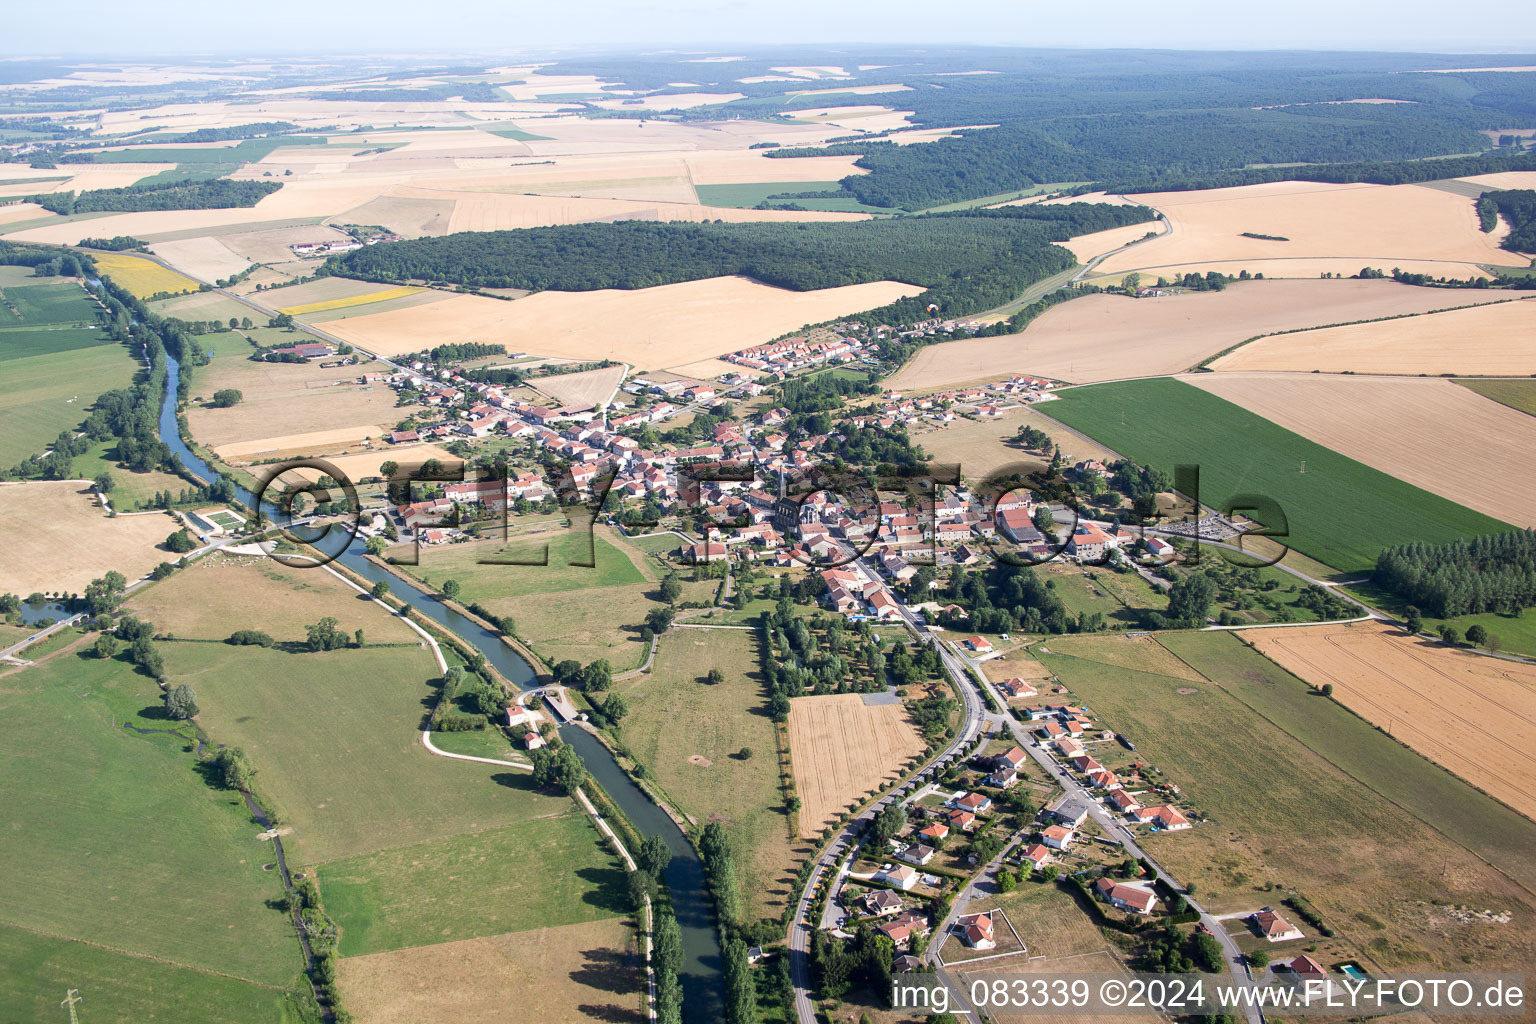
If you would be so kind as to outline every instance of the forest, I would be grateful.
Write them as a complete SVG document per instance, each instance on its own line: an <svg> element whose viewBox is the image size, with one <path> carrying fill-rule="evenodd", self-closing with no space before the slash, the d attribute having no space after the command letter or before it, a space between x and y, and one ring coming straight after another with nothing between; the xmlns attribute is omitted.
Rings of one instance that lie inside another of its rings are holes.
<svg viewBox="0 0 1536 1024"><path fill-rule="evenodd" d="M931 317L928 306L937 304L939 316L962 316L1009 302L1033 282L1073 266L1073 254L1050 243L1112 227L1145 222L1155 215L1145 208L1086 203L1045 207L1017 207L910 218L828 223L681 223L632 221L446 235L375 245L331 258L325 268L332 273L375 281L421 280L484 287L577 291L611 288L634 289L728 275L743 275L774 286L800 291L894 279L927 289L868 314L889 323L911 323Z"/></svg>
<svg viewBox="0 0 1536 1024"><path fill-rule="evenodd" d="M280 189L283 184L276 182L218 180L188 180L107 189L89 190L79 193L64 191L31 196L26 199L56 213L66 215L91 212L130 212L251 207L268 195Z"/></svg>
<svg viewBox="0 0 1536 1024"><path fill-rule="evenodd" d="M831 153L854 155L870 173L844 178L843 186L866 205L914 210L1046 184L1100 181L1146 188L1194 188L1214 174L1230 185L1331 172L1331 168L1277 168L1263 165L1393 163L1482 152L1491 146L1481 131L1536 126L1531 76L1488 72L1418 73L1445 60L1419 54L1208 53L1109 53L933 47L918 51L894 49L838 81L849 86L895 83L907 85L898 102L819 93L816 102L830 105L882 103L909 110L913 127L996 125L920 146L898 146L860 138L817 149L774 148L769 155L779 158ZM724 116L792 119L797 102L793 83L752 79L773 74L773 64L749 56L718 70L712 83L699 64L658 56L599 62L563 62L560 73L592 73L665 94L727 89L745 98L670 113L683 120L716 120ZM592 110L587 116L643 117L649 112ZM799 58L812 65L847 59L823 53ZM1355 98L1384 98L1403 102L1349 104ZM957 76L954 72L983 69L990 74Z"/></svg>
<svg viewBox="0 0 1536 1024"><path fill-rule="evenodd" d="M1440 619L1487 612L1518 614L1522 609L1536 605L1536 531L1527 530L1482 536L1441 545L1412 544L1390 547L1378 555L1374 581L1424 613Z"/></svg>
<svg viewBox="0 0 1536 1024"><path fill-rule="evenodd" d="M1500 242L1501 248L1522 253L1536 253L1536 189L1494 191L1485 193L1477 201L1478 212L1483 218L1484 230L1493 230L1488 224L1488 211L1492 212L1496 221L1501 216L1510 225L1510 233Z"/></svg>

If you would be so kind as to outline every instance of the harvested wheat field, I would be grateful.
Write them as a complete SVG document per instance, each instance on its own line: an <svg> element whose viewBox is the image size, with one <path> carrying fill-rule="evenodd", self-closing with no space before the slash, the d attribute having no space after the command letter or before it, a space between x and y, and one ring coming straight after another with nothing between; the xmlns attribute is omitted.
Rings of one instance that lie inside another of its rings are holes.
<svg viewBox="0 0 1536 1024"><path fill-rule="evenodd" d="M607 402L615 393L626 374L626 366L620 365L581 372L533 379L529 385L565 406L576 408L588 408Z"/></svg>
<svg viewBox="0 0 1536 1024"><path fill-rule="evenodd" d="M636 952L633 934L622 918L526 931L345 958L338 962L338 987L349 1011L362 1024L415 1024L422 1021L453 1021L457 1024L501 1024L514 1006L518 1018L540 1022L643 1021L646 984L642 956Z"/></svg>
<svg viewBox="0 0 1536 1024"><path fill-rule="evenodd" d="M885 781L897 778L904 764L924 750L923 740L909 722L901 704L870 706L857 693L794 698L788 724L792 768L797 793L803 803L798 815L801 838L812 838L855 801Z"/></svg>
<svg viewBox="0 0 1536 1024"><path fill-rule="evenodd" d="M197 403L187 409L188 426L195 440L214 448L228 447L249 454L271 446L262 441L318 432L332 432L354 438L379 435L384 427L399 420L394 393L385 387L357 384L359 375L373 368L367 362L356 366L324 368L318 365L259 361L223 356L200 371L191 395L205 398L226 387L241 390L244 399L235 407L214 409Z"/></svg>
<svg viewBox="0 0 1536 1024"><path fill-rule="evenodd" d="M1139 269L1183 271L1205 263L1244 261L1253 272L1267 271L1264 260L1305 258L1327 258L1351 261L1356 266L1392 266L1403 260L1435 261L1470 268L1477 264L1524 265L1517 255L1497 247L1508 226L1484 234L1470 199L1436 189L1412 185L1327 184L1292 181L1200 191L1149 193L1131 197L1163 212L1173 228L1169 236L1113 256L1098 269L1106 273ZM1244 232L1286 238L1284 242L1244 237ZM1467 271L1447 266L1440 272L1464 277Z"/></svg>
<svg viewBox="0 0 1536 1024"><path fill-rule="evenodd" d="M175 557L157 546L180 526L169 515L159 513L107 516L91 496L89 482L76 480L0 484L0 544L6 555L0 562L0 592L24 596L37 592L83 592L88 582L113 569L133 581L161 562Z"/></svg>
<svg viewBox="0 0 1536 1024"><path fill-rule="evenodd" d="M1536 527L1536 419L1441 378L1345 376L1305 374L1204 373L1182 379L1329 448L1431 492L1514 525Z"/></svg>
<svg viewBox="0 0 1536 1024"><path fill-rule="evenodd" d="M1250 370L1305 372L1311 371L1392 374L1528 375L1536 372L1536 303L1528 299L1502 302L1392 321L1356 324L1259 339L1213 361L1210 368L1225 371Z"/></svg>
<svg viewBox="0 0 1536 1024"><path fill-rule="evenodd" d="M329 323L329 332L367 351L388 356L417 351L428 337L440 343L478 341L505 345L510 349L581 360L615 359L654 369L682 365L755 345L800 327L886 304L900 297L918 294L922 289L897 282L878 282L805 292L787 291L741 277L724 277L629 291L543 292L510 302L469 295L451 295L436 303Z"/></svg>
<svg viewBox="0 0 1536 1024"><path fill-rule="evenodd" d="M1530 818L1536 818L1536 666L1490 658L1410 636L1378 621L1358 624L1243 631L1243 640L1313 686L1333 685L1333 698L1415 750Z"/></svg>
<svg viewBox="0 0 1536 1024"><path fill-rule="evenodd" d="M1413 287L1389 281L1320 280L1239 282L1220 291L1135 299L1112 295L1092 295L1062 303L1040 316L1020 334L942 343L926 347L890 382L891 388L930 391L965 383L995 380L1013 373L1032 373L1077 383L1176 373L1257 335L1491 301L1486 294Z"/></svg>
<svg viewBox="0 0 1536 1024"><path fill-rule="evenodd" d="M250 266L250 261L229 250L218 238L204 236L171 241L156 242L147 248L178 271L203 281L214 282L240 273Z"/></svg>
<svg viewBox="0 0 1536 1024"><path fill-rule="evenodd" d="M1137 224L1114 228L1075 237L1059 244L1073 252L1079 263L1086 264L1096 257L1139 241L1149 234L1157 235L1165 231L1165 226L1157 222L1146 222Z"/></svg>

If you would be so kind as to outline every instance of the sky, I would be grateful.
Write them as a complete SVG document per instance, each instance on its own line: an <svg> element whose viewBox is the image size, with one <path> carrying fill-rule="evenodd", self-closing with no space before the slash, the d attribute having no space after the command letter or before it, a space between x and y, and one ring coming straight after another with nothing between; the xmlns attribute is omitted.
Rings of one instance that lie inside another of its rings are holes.
<svg viewBox="0 0 1536 1024"><path fill-rule="evenodd" d="M804 0L581 0L565 4L541 0L270 0L249 4L222 4L199 0L155 0L142 5L114 0L75 0L64 9L17 3L7 14L0 51L8 55L137 55L353 52L525 52L549 48L712 47L736 44L950 43L1089 48L1410 50L1441 53L1536 52L1536 4L1529 0L1484 0L1470 8L1437 0L1283 0L1279 3L1254 3L1247 0L1100 0L1090 5L1030 0Z"/></svg>

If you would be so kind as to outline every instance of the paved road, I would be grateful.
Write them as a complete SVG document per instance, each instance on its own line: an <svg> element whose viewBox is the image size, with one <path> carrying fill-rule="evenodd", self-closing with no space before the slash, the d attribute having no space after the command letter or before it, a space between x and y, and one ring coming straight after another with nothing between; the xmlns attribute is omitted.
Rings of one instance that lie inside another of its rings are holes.
<svg viewBox="0 0 1536 1024"><path fill-rule="evenodd" d="M809 922L814 895L823 877L829 879L842 855L861 844L857 836L876 813L893 802L905 803L916 798L981 731L987 717L980 694L967 676L964 664L940 645L938 649L945 667L962 697L963 720L955 739L921 770L910 776L858 816L838 833L818 859L797 901L789 935L790 962L795 1011L800 1024L815 1024L814 1005L810 994L809 949L815 926ZM898 600L903 621L923 642L936 643L936 639L906 605ZM880 575L864 559L856 559L871 579L880 580ZM893 794L913 785L912 791L902 798ZM845 547L845 555L852 551Z"/></svg>
<svg viewBox="0 0 1536 1024"><path fill-rule="evenodd" d="M1185 898L1191 908L1200 914L1200 923L1221 942L1227 970L1239 975L1247 974L1246 963L1233 937L1228 934L1217 919L1202 907L1175 878L1146 853L1119 817L1113 813L1059 764L1051 754L1013 716L995 716L1011 733L1016 741L1046 773L1070 796L1079 798L1089 809L1090 816L1111 840L1115 840L1133 857L1143 860L1152 867L1152 879L1160 879ZM1250 1024L1262 1024L1263 1016L1258 1010L1250 1007L1244 1013ZM1006 706L988 681L985 686L1001 706Z"/></svg>

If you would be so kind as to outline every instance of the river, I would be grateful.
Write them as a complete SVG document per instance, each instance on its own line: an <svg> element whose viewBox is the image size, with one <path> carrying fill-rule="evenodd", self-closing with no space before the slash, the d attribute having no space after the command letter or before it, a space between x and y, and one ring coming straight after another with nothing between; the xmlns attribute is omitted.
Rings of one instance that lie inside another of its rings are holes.
<svg viewBox="0 0 1536 1024"><path fill-rule="evenodd" d="M581 755L589 771L642 835L663 835L673 855L664 876L682 937L684 961L679 977L685 1003L685 1018L690 1021L713 1021L723 1018L721 951L708 900L704 868L696 852L674 822L619 767L606 747L577 724L560 727L561 737ZM536 683L536 674L530 665L493 633L443 604L436 596L367 560L361 541L354 541L336 559L351 571L371 581L387 581L394 596L461 638L521 690ZM192 474L210 483L219 475L184 443L175 414L180 364L167 353L166 391L159 421L159 435ZM256 508L256 494L240 486L236 498L250 509ZM275 509L268 503L266 514L275 521ZM510 571L529 571L525 568L510 567Z"/></svg>

